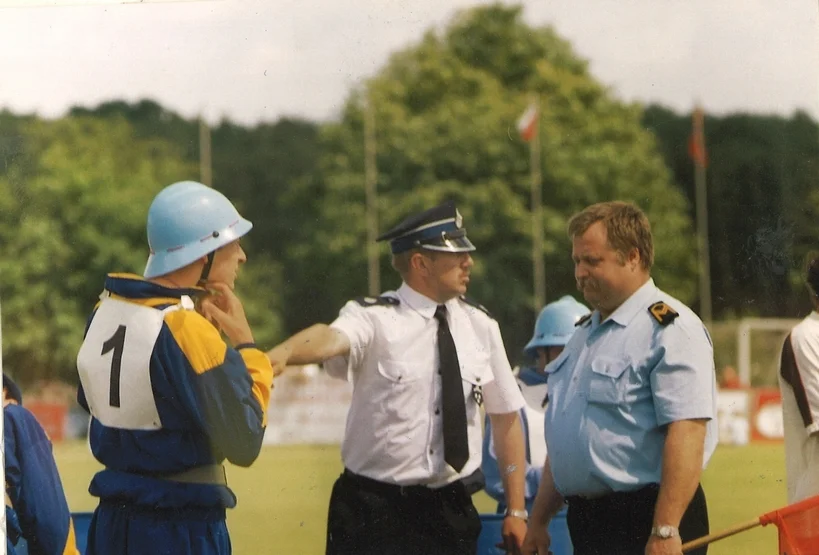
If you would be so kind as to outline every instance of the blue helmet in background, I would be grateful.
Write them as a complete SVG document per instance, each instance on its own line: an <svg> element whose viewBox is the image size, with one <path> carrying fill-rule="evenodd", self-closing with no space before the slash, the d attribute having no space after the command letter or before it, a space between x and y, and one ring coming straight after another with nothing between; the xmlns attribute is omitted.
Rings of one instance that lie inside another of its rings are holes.
<svg viewBox="0 0 819 555"><path fill-rule="evenodd" d="M590 312L588 308L567 294L558 300L548 304L542 309L536 322L533 336L524 349L524 353L531 358L537 358L537 347L565 346L575 329L575 325L578 320Z"/></svg>
<svg viewBox="0 0 819 555"><path fill-rule="evenodd" d="M143 276L149 279L161 276L184 267L245 235L252 227L252 223L241 217L235 207L223 194L201 183L190 181L183 181L168 186L158 193L150 206L147 221L147 232L150 254Z"/></svg>

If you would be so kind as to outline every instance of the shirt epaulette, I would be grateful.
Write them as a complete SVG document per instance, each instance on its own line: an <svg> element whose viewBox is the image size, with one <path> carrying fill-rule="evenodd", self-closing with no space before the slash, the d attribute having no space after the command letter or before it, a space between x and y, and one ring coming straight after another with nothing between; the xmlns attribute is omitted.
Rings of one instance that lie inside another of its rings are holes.
<svg viewBox="0 0 819 555"><path fill-rule="evenodd" d="M592 313L588 313L576 321L575 325L574 323L575 327L583 326L585 323L589 322L592 316Z"/></svg>
<svg viewBox="0 0 819 555"><path fill-rule="evenodd" d="M400 305L399 299L389 296L384 296L374 297L367 296L355 298L355 301L363 307L382 306L396 306Z"/></svg>
<svg viewBox="0 0 819 555"><path fill-rule="evenodd" d="M648 309L651 314L658 322L661 326L666 326L673 322L679 315L678 313L665 303L661 301L659 301L651 305L650 305Z"/></svg>
<svg viewBox="0 0 819 555"><path fill-rule="evenodd" d="M469 305L481 311L494 320L494 316L489 312L487 308L473 299L466 296L459 296L460 300Z"/></svg>

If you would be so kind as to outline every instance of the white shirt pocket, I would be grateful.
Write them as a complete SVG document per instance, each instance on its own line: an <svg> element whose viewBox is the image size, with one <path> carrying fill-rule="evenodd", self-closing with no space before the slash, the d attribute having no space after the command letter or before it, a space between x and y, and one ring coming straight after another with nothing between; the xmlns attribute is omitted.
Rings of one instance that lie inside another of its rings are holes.
<svg viewBox="0 0 819 555"><path fill-rule="evenodd" d="M387 380L396 384L404 384L416 381L422 376L420 363L400 360L385 359L377 362L378 373Z"/></svg>
<svg viewBox="0 0 819 555"><path fill-rule="evenodd" d="M458 355L462 379L475 383L476 382L485 383L494 379L492 368L492 360L490 351L482 347L470 349L462 348L458 350Z"/></svg>
<svg viewBox="0 0 819 555"><path fill-rule="evenodd" d="M627 381L628 377L626 371L631 365L631 361L627 359L617 359L606 357L597 357L592 361L588 395L588 402L593 403L612 405L620 404L625 401Z"/></svg>
<svg viewBox="0 0 819 555"><path fill-rule="evenodd" d="M423 376L431 372L418 362L386 359L377 361L377 373L370 389L370 402L376 412L388 418L385 424L397 424L401 422L405 425L412 423L418 424L423 420L422 415L428 413L427 405L431 392L431 387L428 380L422 381Z"/></svg>

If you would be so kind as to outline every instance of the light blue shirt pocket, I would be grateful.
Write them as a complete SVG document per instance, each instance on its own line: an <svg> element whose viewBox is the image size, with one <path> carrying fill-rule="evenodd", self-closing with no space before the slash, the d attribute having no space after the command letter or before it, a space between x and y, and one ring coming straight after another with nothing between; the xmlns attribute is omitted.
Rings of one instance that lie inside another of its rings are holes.
<svg viewBox="0 0 819 555"><path fill-rule="evenodd" d="M631 361L627 359L598 356L592 360L588 392L588 402L604 405L617 405L626 402L628 375L623 376L631 366Z"/></svg>

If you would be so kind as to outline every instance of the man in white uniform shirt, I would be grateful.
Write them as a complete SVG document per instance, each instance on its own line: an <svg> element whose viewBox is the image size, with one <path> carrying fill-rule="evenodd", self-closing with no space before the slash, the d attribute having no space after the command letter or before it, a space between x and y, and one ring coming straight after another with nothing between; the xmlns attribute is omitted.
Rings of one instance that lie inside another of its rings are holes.
<svg viewBox="0 0 819 555"><path fill-rule="evenodd" d="M779 381L782 397L787 482L789 503L793 503L815 495L819 495L819 254L815 254L808 263L806 279L813 311L793 329L786 339L782 348Z"/></svg>
<svg viewBox="0 0 819 555"><path fill-rule="evenodd" d="M509 365L497 322L481 306L464 298L473 262L469 252L476 250L463 229L461 216L451 201L410 217L377 239L390 241L394 266L404 281L397 290L348 302L331 325L317 324L292 336L267 354L275 366L322 362L330 375L352 381L354 389L341 451L345 469L334 485L329 507L327 555L475 555L481 524L467 485L480 475L482 444L481 405L490 416L509 509L502 528L507 552L517 554L525 536L527 516L524 499L525 446L518 413L524 402Z"/></svg>

